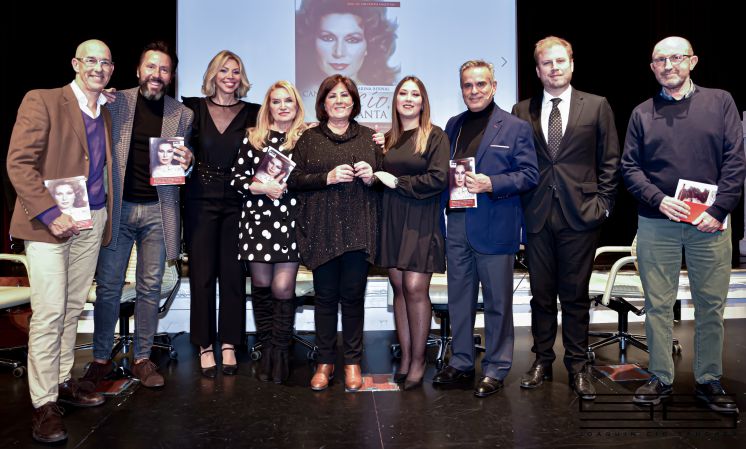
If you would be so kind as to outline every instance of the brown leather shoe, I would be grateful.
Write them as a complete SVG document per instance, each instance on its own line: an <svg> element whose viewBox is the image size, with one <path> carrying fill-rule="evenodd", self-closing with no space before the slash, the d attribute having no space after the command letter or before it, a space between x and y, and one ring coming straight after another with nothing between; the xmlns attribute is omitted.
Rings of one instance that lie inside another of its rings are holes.
<svg viewBox="0 0 746 449"><path fill-rule="evenodd" d="M165 383L163 376L157 372L157 367L149 358L141 361L136 362L132 368L132 374L139 379L141 383L144 387L151 388L163 387Z"/></svg>
<svg viewBox="0 0 746 449"><path fill-rule="evenodd" d="M78 381L79 386L83 391L91 393L97 390L99 382L111 374L114 368L113 364L110 360L103 364L93 361L89 364L83 377L79 378Z"/></svg>
<svg viewBox="0 0 746 449"><path fill-rule="evenodd" d="M105 402L103 395L93 392L89 392L82 388L78 382L74 379L69 379L66 382L59 384L58 397L58 401L61 402L78 407L93 407L101 405Z"/></svg>
<svg viewBox="0 0 746 449"><path fill-rule="evenodd" d="M349 392L354 392L359 390L362 386L363 382L361 370L361 366L358 364L354 365L345 365L344 371L345 373L345 390Z"/></svg>
<svg viewBox="0 0 746 449"><path fill-rule="evenodd" d="M315 391L321 391L326 389L334 376L334 364L318 364L314 375L311 380L310 385L311 389Z"/></svg>
<svg viewBox="0 0 746 449"><path fill-rule="evenodd" d="M34 410L32 418L32 436L34 440L43 443L54 443L63 441L67 439L68 435L62 420L63 410L54 402L49 402Z"/></svg>

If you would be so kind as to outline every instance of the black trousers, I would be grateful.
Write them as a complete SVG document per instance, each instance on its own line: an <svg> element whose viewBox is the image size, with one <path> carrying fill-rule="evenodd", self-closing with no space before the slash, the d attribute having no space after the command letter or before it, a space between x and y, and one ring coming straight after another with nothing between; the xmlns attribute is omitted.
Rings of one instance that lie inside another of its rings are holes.
<svg viewBox="0 0 746 449"><path fill-rule="evenodd" d="M344 358L344 364L359 364L362 356L363 344L364 300L369 265L364 251L352 251L335 258L313 270L313 279L315 294L315 305L314 316L315 320L316 342L319 349L318 362L327 364L336 362L337 324L337 310L341 303Z"/></svg>
<svg viewBox="0 0 746 449"><path fill-rule="evenodd" d="M204 347L214 343L219 339L223 343L238 345L243 344L245 327L245 307L246 295L245 278L242 263L238 260L240 201L191 200L186 202L184 215L187 246L189 257L189 274L191 295L190 332L192 343ZM216 283L219 283L220 299L219 326L216 327Z"/></svg>
<svg viewBox="0 0 746 449"><path fill-rule="evenodd" d="M573 374L581 370L587 362L586 353L588 344L589 314L590 300L588 294L588 287L593 265L593 258L600 232L599 228L587 231L574 231L564 219L559 202L555 199L544 227L537 233L528 233L526 252L532 297L531 301L533 346L532 350L536 355L537 362L543 365L551 365L556 358L553 348L557 331L557 297L559 296L562 314L562 337L565 350L564 363L568 371Z"/></svg>

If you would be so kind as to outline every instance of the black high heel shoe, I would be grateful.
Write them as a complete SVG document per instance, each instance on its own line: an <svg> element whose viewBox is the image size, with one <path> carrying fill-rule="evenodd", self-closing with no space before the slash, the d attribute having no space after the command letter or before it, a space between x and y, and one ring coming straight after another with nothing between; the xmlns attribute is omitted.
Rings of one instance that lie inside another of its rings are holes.
<svg viewBox="0 0 746 449"><path fill-rule="evenodd" d="M237 373L238 367L238 363L230 365L223 363L222 366L222 371L224 375L234 375ZM234 352L234 356L235 354L235 347L226 347L221 349L221 352L226 350L230 350Z"/></svg>
<svg viewBox="0 0 746 449"><path fill-rule="evenodd" d="M427 360L422 365L423 369L422 374L419 379L415 380L411 380L407 378L405 379L404 384L403 391L409 391L414 390L422 386L425 373L427 365Z"/></svg>
<svg viewBox="0 0 746 449"><path fill-rule="evenodd" d="M407 377L408 373L402 373L398 371L394 373L392 378L393 382L399 384L404 383Z"/></svg>
<svg viewBox="0 0 746 449"><path fill-rule="evenodd" d="M213 365L214 366L204 368L200 366L201 370L202 375L208 378L214 379L217 375L217 364ZM209 349L207 350L200 350L199 356L200 360L200 364L201 366L201 359L202 355L209 353L214 353L213 349Z"/></svg>

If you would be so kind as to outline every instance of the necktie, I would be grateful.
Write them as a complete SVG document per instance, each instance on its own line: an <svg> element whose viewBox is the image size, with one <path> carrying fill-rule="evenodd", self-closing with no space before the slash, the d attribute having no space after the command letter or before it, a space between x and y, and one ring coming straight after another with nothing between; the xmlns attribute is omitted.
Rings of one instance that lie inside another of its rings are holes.
<svg viewBox="0 0 746 449"><path fill-rule="evenodd" d="M562 100L559 98L551 98L552 108L549 116L548 127L548 137L547 141L550 154L552 160L555 160L557 155L562 137L562 121L560 112L558 108L558 103Z"/></svg>

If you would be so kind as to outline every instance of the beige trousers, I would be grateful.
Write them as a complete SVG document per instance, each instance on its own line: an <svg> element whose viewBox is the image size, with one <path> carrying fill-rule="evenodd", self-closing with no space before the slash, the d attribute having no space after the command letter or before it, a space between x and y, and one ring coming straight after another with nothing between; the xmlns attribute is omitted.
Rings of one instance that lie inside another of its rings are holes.
<svg viewBox="0 0 746 449"><path fill-rule="evenodd" d="M74 358L78 319L84 307L94 276L107 214L106 208L92 211L93 228L81 232L64 243L58 244L30 241L25 242L29 270L32 315L29 332L28 379L30 394L33 406L37 408L51 401L56 401L58 396L58 385L70 379Z"/></svg>

